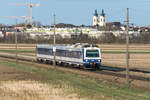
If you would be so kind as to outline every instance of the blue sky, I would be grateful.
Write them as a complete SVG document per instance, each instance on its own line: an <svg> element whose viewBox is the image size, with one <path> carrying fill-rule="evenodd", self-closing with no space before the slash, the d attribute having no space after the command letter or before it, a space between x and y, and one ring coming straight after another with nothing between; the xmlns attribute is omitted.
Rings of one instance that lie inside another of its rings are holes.
<svg viewBox="0 0 150 100"><path fill-rule="evenodd" d="M40 3L41 6L37 7L33 7L33 13L34 21L40 21L42 24L49 25L53 23L53 16L54 12L56 13L57 23L69 23L77 25L85 24L86 25L92 25L92 20L93 14L95 9L97 9L100 15L102 9L104 9L104 10L106 14L106 21L109 22L118 21L122 23L126 20L126 8L129 8L130 12L130 23L135 23L133 24L142 26L149 25L150 25L150 0L31 0L33 4L34 3ZM0 23L7 24L15 24L15 19L7 19L3 17L6 16L20 16L29 15L30 14L29 7L19 6L9 5L12 3L17 3L19 4L26 3L24 4L29 3L29 0L2 0L0 4L0 12L1 10L0 17ZM20 22L21 22L25 21L22 19L17 20Z"/></svg>

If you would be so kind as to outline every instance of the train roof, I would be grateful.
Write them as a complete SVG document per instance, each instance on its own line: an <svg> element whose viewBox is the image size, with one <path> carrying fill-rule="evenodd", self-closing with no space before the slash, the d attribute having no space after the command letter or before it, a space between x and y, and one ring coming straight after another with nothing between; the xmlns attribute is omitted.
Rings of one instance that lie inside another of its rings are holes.
<svg viewBox="0 0 150 100"><path fill-rule="evenodd" d="M99 46L95 45L91 45L86 43L82 44L79 43L72 45L56 45L56 49L66 50L70 49L68 50L73 50L80 51L84 48L92 47L96 47L96 48ZM49 48L49 49L53 48L53 45L47 44L39 44L38 43L37 48Z"/></svg>
<svg viewBox="0 0 150 100"><path fill-rule="evenodd" d="M56 45L56 49L66 50L70 50L81 51L83 49L81 48L71 48L70 46L64 45ZM53 47L53 45L45 44L41 44L37 45L37 48L45 48L52 49Z"/></svg>

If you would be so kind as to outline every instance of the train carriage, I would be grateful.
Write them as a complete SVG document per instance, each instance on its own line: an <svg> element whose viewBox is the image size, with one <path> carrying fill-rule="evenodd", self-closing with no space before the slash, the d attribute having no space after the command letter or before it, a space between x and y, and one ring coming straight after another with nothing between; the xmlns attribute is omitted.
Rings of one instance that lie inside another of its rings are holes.
<svg viewBox="0 0 150 100"><path fill-rule="evenodd" d="M66 46L60 45L56 45L56 63L61 64L66 64L75 65L81 67L92 68L96 69L94 68L100 68L101 62L101 53L100 48L97 47L93 45L83 44L75 44L77 45ZM37 45L36 52L36 57L37 61L44 62L53 62L54 57L53 54L53 47L55 46L51 45L47 45L41 44L39 45Z"/></svg>

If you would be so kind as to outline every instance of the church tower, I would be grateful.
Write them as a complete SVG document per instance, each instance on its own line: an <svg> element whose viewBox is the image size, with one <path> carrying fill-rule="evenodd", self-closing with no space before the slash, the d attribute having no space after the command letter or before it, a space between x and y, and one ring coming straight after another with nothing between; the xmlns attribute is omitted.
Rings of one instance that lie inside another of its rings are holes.
<svg viewBox="0 0 150 100"><path fill-rule="evenodd" d="M106 23L105 18L106 20L105 14L103 9L102 8L102 13L100 14L99 25L99 26L104 27L106 26Z"/></svg>
<svg viewBox="0 0 150 100"><path fill-rule="evenodd" d="M93 17L93 26L98 26L99 21L98 20L98 14L96 9Z"/></svg>

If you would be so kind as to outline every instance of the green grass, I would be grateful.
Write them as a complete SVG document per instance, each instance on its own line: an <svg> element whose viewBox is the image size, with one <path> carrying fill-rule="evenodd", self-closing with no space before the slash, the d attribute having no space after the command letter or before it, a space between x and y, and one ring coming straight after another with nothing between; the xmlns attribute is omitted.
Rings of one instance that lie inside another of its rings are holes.
<svg viewBox="0 0 150 100"><path fill-rule="evenodd" d="M35 53L35 50L18 50L18 53ZM0 50L0 52L11 53L15 53L17 51L15 50Z"/></svg>
<svg viewBox="0 0 150 100"><path fill-rule="evenodd" d="M39 79L40 82L49 83L47 84L56 85L60 87L58 88L63 88L65 83L66 84L74 89L71 91L76 93L82 97L87 98L90 100L105 100L107 99L105 98L110 98L106 100L111 100L109 99L112 98L118 100L150 100L150 92L146 91L144 91L132 88L128 88L124 86L120 86L110 83L94 79L83 76L73 74L60 71L55 71L51 69L49 69L39 68L32 65L22 64L20 63L16 65L16 63L14 62L2 61L1 59L0 64L8 67L13 67L19 70L26 71L24 72L32 73L36 75L38 75Z"/></svg>

